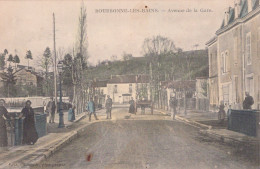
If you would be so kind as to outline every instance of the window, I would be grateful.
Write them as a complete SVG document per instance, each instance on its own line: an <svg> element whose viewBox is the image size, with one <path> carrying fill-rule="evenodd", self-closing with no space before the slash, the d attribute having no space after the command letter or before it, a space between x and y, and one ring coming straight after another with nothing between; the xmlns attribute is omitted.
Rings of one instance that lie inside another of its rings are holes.
<svg viewBox="0 0 260 169"><path fill-rule="evenodd" d="M129 93L132 93L132 84L129 84Z"/></svg>
<svg viewBox="0 0 260 169"><path fill-rule="evenodd" d="M224 52L222 53L221 54L221 64L222 62L221 67L221 72L224 73L225 73L225 56Z"/></svg>
<svg viewBox="0 0 260 169"><path fill-rule="evenodd" d="M258 29L258 33L257 37L258 35L257 40L257 47L258 45L257 50L257 56L259 60L260 58L260 26Z"/></svg>
<svg viewBox="0 0 260 169"><path fill-rule="evenodd" d="M235 37L234 40L234 64L237 64L238 58L238 52L237 49L238 51L237 45L238 47L237 42L238 40L237 39L239 38Z"/></svg>
<svg viewBox="0 0 260 169"><path fill-rule="evenodd" d="M114 89L113 92L115 93L119 92L117 90L117 85L114 85Z"/></svg>
<svg viewBox="0 0 260 169"><path fill-rule="evenodd" d="M251 32L247 33L246 38L246 52L245 50L246 54L247 63L248 65L252 64L251 48L251 33L249 33Z"/></svg>
<svg viewBox="0 0 260 169"><path fill-rule="evenodd" d="M229 53L227 50L225 53L225 63L226 69L225 67L226 72L229 72L230 70L230 64Z"/></svg>
<svg viewBox="0 0 260 169"><path fill-rule="evenodd" d="M250 95L253 96L254 96L254 86L253 79L253 75L248 75L246 78L246 91L249 92Z"/></svg>
<svg viewBox="0 0 260 169"><path fill-rule="evenodd" d="M229 104L229 85L224 85L222 86L223 92L223 99L225 105L225 103Z"/></svg>
<svg viewBox="0 0 260 169"><path fill-rule="evenodd" d="M239 103L239 98L238 94L239 96L238 89L238 78L239 77L235 76L234 81L235 85L234 83L235 89L235 97L236 103Z"/></svg>
<svg viewBox="0 0 260 169"><path fill-rule="evenodd" d="M260 75L258 75L258 102L260 102Z"/></svg>
<svg viewBox="0 0 260 169"><path fill-rule="evenodd" d="M229 52L227 51L223 52L222 52L221 56L222 64L222 68L221 66L222 73L226 73L230 71L230 67L229 56Z"/></svg>

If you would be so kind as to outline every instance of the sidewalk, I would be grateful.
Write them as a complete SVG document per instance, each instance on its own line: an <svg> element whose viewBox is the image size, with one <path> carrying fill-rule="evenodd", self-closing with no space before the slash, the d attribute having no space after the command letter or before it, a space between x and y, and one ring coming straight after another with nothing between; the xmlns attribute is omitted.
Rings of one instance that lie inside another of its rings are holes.
<svg viewBox="0 0 260 169"><path fill-rule="evenodd" d="M223 124L219 124L218 119L217 113L211 112L209 112L187 111L187 112L186 116L182 110L180 113L176 115L176 120L182 121L189 124L194 126L200 128L200 134L207 136L215 140L223 142L230 144L247 144L251 146L254 146L259 147L260 142L260 138L251 137L241 133L236 132L229 130L227 130L227 119ZM169 115L170 117L171 113L169 111L163 110L156 110L159 111L163 114Z"/></svg>
<svg viewBox="0 0 260 169"><path fill-rule="evenodd" d="M68 113L64 111L64 118L65 128L58 128L59 117L58 114L55 114L55 123L47 123L48 130L48 134L38 139L35 145L24 145L20 146L8 147L7 150L0 151L0 168L11 168L9 169L18 168L31 168L28 166L32 166L45 159L58 150L63 146L71 141L76 138L77 138L80 133L83 132L90 123L86 119L86 123L80 124L76 123L83 119L87 115L84 113L76 115L76 119L73 123L68 121ZM103 113L104 110L96 111L98 115ZM49 120L49 117L46 118Z"/></svg>

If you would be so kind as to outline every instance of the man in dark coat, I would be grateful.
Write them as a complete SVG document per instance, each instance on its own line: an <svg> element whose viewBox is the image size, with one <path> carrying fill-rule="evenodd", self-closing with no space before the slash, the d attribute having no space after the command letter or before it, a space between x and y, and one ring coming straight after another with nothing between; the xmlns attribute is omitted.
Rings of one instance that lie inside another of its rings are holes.
<svg viewBox="0 0 260 169"><path fill-rule="evenodd" d="M92 97L91 99L90 97L90 101L89 101L87 106L87 110L89 113L89 121L91 121L91 115L94 114L95 119L98 120L99 120L97 117L95 109L95 104Z"/></svg>
<svg viewBox="0 0 260 169"><path fill-rule="evenodd" d="M254 104L254 100L252 96L250 96L248 92L244 93L246 94L245 100L243 102L243 109L253 109L250 107Z"/></svg>
<svg viewBox="0 0 260 169"><path fill-rule="evenodd" d="M111 119L112 104L112 100L108 94L107 99L105 104L107 116L107 119Z"/></svg>
<svg viewBox="0 0 260 169"><path fill-rule="evenodd" d="M6 123L6 119L9 119L8 112L4 105L5 103L5 102L2 98L0 101L0 147L6 147L8 145L7 136Z"/></svg>
<svg viewBox="0 0 260 169"><path fill-rule="evenodd" d="M38 135L36 130L35 123L34 112L31 106L31 101L30 100L26 101L26 106L22 109L21 116L19 117L24 117L23 126L23 144L26 144L31 145L35 144L38 139Z"/></svg>
<svg viewBox="0 0 260 169"><path fill-rule="evenodd" d="M54 123L55 113L56 108L55 101L54 102L53 98L50 99L52 100L48 102L47 107L48 108L46 108L50 115L49 122L50 123Z"/></svg>

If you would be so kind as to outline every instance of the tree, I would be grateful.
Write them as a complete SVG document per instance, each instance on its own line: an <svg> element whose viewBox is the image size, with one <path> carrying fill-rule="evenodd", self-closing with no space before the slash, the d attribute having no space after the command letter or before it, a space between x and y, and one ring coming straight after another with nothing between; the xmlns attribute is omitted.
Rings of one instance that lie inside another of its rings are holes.
<svg viewBox="0 0 260 169"><path fill-rule="evenodd" d="M3 53L0 54L0 71L1 69L4 70L6 62L5 61L5 57L8 53L8 51L6 48Z"/></svg>
<svg viewBox="0 0 260 169"><path fill-rule="evenodd" d="M112 61L116 61L117 60L117 56L116 55L112 55L111 58Z"/></svg>
<svg viewBox="0 0 260 169"><path fill-rule="evenodd" d="M43 54L42 65L42 66L45 70L45 95L47 94L51 94L49 92L49 83L48 74L49 66L51 62L51 52L49 47L46 47L46 48Z"/></svg>
<svg viewBox="0 0 260 169"><path fill-rule="evenodd" d="M197 50L197 49L199 46L199 44L195 44L194 46L196 50Z"/></svg>
<svg viewBox="0 0 260 169"><path fill-rule="evenodd" d="M6 55L8 54L8 50L6 48L4 51L5 56Z"/></svg>
<svg viewBox="0 0 260 169"><path fill-rule="evenodd" d="M14 60L12 54L9 54L7 62L8 60L9 64L9 68L10 66L10 65Z"/></svg>
<svg viewBox="0 0 260 169"><path fill-rule="evenodd" d="M159 89L159 83L162 73L164 76L164 71L161 71L161 62L164 58L165 57L172 54L177 51L177 49L173 41L169 38L158 35L151 38L146 38L143 43L143 48L144 56L149 58L148 59L149 64L150 84L150 96L151 101L157 101L159 107L159 94L160 96Z"/></svg>
<svg viewBox="0 0 260 169"><path fill-rule="evenodd" d="M133 58L132 54L128 54L124 52L122 56L124 61L125 61L129 60Z"/></svg>
<svg viewBox="0 0 260 169"><path fill-rule="evenodd" d="M26 54L25 59L27 59L28 61L28 71L29 69L29 60L31 60L33 59L32 54L30 50L28 50Z"/></svg>
<svg viewBox="0 0 260 169"><path fill-rule="evenodd" d="M2 80L4 83L4 84L7 88L7 97L10 97L10 91L12 92L12 96L16 95L14 94L15 90L14 85L15 85L17 80L15 74L17 72L13 72L12 66L11 68L10 66L7 70L7 72L4 72L0 73L0 76Z"/></svg>
<svg viewBox="0 0 260 169"><path fill-rule="evenodd" d="M17 66L20 62L19 56L16 54L13 59L14 64L15 62L15 66L17 69Z"/></svg>
<svg viewBox="0 0 260 169"><path fill-rule="evenodd" d="M74 54L74 49L73 52L73 59L72 74L73 86L74 90L73 95L73 104L76 105L77 110L77 114L83 112L85 103L85 97L86 93L85 93L87 85L87 77L86 72L88 55L87 48L88 47L87 42L87 16L86 7L84 6L84 2L82 2L80 10L79 20L78 27L78 33L77 40L76 45L77 43L76 50L76 57Z"/></svg>

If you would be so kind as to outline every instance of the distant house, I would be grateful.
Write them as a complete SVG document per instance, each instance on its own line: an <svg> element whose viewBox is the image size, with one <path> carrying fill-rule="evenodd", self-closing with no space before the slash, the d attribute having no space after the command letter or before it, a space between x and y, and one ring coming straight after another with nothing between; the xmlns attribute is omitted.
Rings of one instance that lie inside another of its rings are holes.
<svg viewBox="0 0 260 169"><path fill-rule="evenodd" d="M235 7L229 7L225 12L223 21L221 27L216 32L215 37L210 40L205 44L208 46L209 66L209 96L211 105L218 104L222 101L233 108L242 108L242 103L245 97L245 92L249 92L251 96L253 96L255 103L253 109L260 108L260 34L260 11L259 0L235 0Z"/></svg>
<svg viewBox="0 0 260 169"><path fill-rule="evenodd" d="M181 99L184 98L184 90L186 93L186 97L187 95L189 99L190 98L195 97L196 87L196 81L194 80L186 80L180 81L182 80L178 80L174 81L165 81L161 82L162 89L163 88L167 90L167 94L168 100L169 100L171 96L175 96L177 99Z"/></svg>
<svg viewBox="0 0 260 169"><path fill-rule="evenodd" d="M20 68L22 69L17 70L15 74L17 81L16 80L16 85L21 86L31 86L36 88L36 92L35 95L40 95L42 93L43 85L44 78L34 71L32 70L34 69L29 70L25 68Z"/></svg>
<svg viewBox="0 0 260 169"><path fill-rule="evenodd" d="M108 93L115 103L128 103L132 96L135 100L144 99L148 99L150 95L149 84L149 76L147 75L116 75L111 77L107 84L107 91Z"/></svg>
<svg viewBox="0 0 260 169"><path fill-rule="evenodd" d="M107 84L108 80L99 80L95 79L93 82L92 80L91 87L93 90L91 91L94 96L94 100L96 104L100 104L104 106L105 100L108 93L107 88Z"/></svg>
<svg viewBox="0 0 260 169"><path fill-rule="evenodd" d="M162 104L164 108L167 107L169 108L169 103L170 97L176 97L181 107L185 106L184 105L183 103L185 97L188 107L192 108L192 105L195 109L195 101L196 85L196 81L194 80L177 80L175 81L165 81L161 82L161 93L163 93L162 97L161 95ZM193 99L194 103L191 103Z"/></svg>

